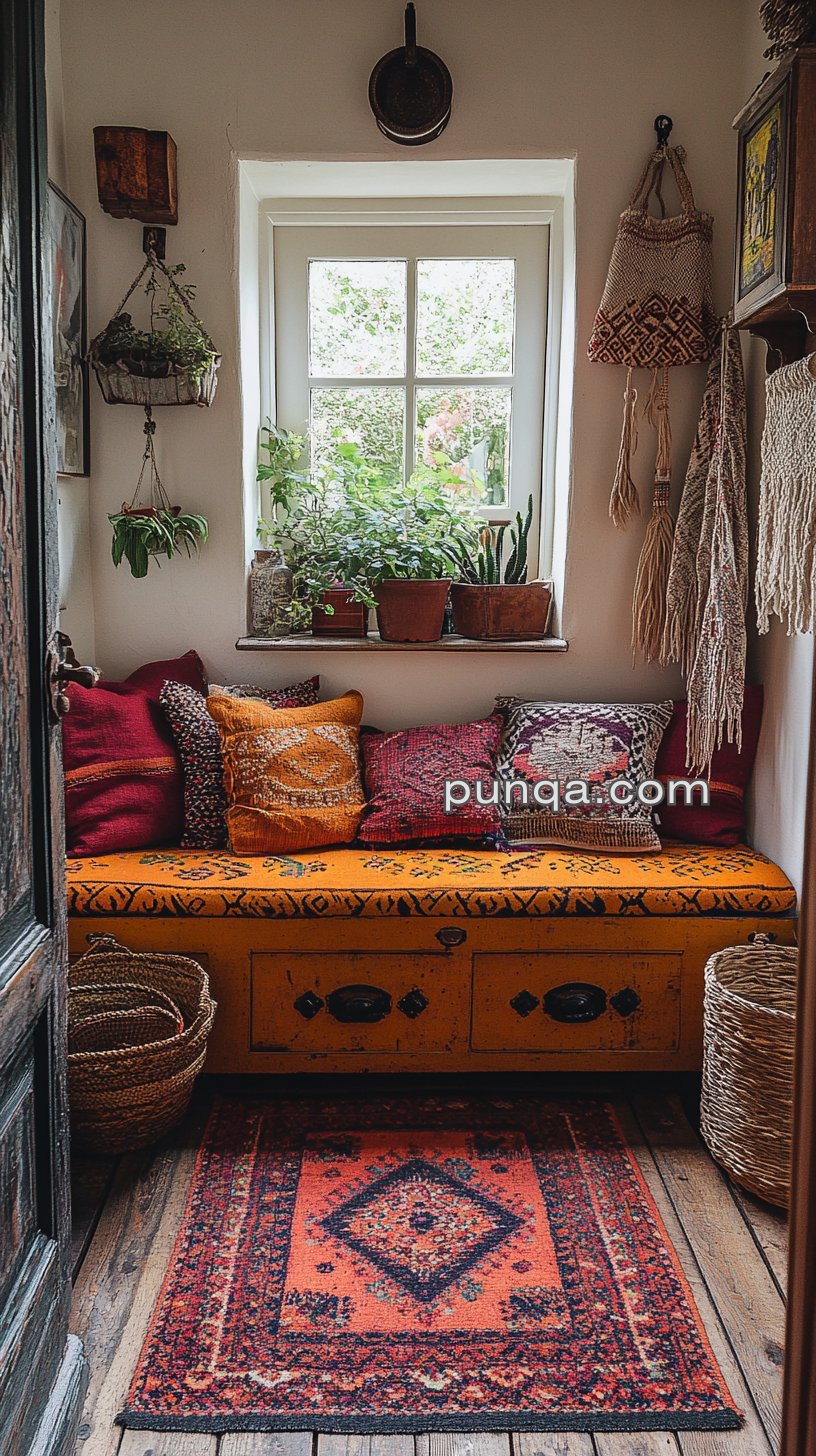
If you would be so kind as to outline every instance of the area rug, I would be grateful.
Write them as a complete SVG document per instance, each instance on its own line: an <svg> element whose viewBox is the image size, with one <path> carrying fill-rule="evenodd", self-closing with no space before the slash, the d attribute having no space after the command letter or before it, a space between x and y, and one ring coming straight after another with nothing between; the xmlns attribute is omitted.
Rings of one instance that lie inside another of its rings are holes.
<svg viewBox="0 0 816 1456"><path fill-rule="evenodd" d="M680 1264L612 1108L601 1101L437 1096L378 1097L375 1093L341 1100L219 1100L214 1106L200 1149L182 1224L120 1422L141 1429L215 1432L307 1429L325 1432L508 1430L662 1430L735 1428L741 1423L714 1358Z"/></svg>

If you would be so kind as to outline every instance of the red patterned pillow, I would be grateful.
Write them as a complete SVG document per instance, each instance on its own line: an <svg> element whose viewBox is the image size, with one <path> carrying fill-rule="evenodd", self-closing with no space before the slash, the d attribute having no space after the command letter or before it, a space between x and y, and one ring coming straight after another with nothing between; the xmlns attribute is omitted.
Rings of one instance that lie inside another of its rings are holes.
<svg viewBox="0 0 816 1456"><path fill-rule="evenodd" d="M386 844L423 839L447 839L453 837L501 839L501 820L496 803L477 803L475 785L483 784L483 798L490 799L503 718L495 713L485 719L465 724L443 724L390 732L363 730L360 739L368 807L357 837L367 844ZM464 781L475 790L469 801L449 813L445 812L445 783L454 780Z"/></svg>
<svg viewBox="0 0 816 1456"><path fill-rule="evenodd" d="M697 801L689 805L664 803L657 811L661 836L689 842L732 847L745 837L745 792L751 777L760 732L763 704L762 686L746 686L742 714L742 752L733 744L725 743L713 756L709 778L710 803L706 808ZM690 777L686 765L686 737L687 703L684 699L674 704L673 716L666 730L657 755L655 777L662 781Z"/></svg>
<svg viewBox="0 0 816 1456"><path fill-rule="evenodd" d="M178 659L146 664L123 682L101 680L92 690L69 684L70 711L62 721L63 758L65 771L66 839L69 854L83 856L144 847L179 839L183 820L181 768L170 730L158 701L162 682L171 675L203 697L207 684L201 660L194 651Z"/></svg>
<svg viewBox="0 0 816 1456"><path fill-rule="evenodd" d="M193 848L222 848L228 841L226 818L227 805L219 731L207 709L205 699L188 686L174 681L165 681L161 689L160 701L168 719L183 768L184 788L184 823L181 846ZM259 697L275 708L307 707L317 702L320 678L316 676L303 682L281 689L263 689L245 685L217 688L219 692L238 697Z"/></svg>

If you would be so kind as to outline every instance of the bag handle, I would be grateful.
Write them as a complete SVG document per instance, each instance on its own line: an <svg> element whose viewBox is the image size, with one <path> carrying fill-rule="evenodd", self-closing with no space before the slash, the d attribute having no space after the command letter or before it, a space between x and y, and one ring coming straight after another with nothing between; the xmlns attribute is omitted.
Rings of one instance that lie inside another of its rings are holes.
<svg viewBox="0 0 816 1456"><path fill-rule="evenodd" d="M666 145L657 148L649 157L629 202L629 208L646 213L651 195L654 191L662 203L660 188L663 168L666 160L670 163L680 195L682 213L687 214L696 210L692 187L684 166L686 154L682 146L670 147Z"/></svg>

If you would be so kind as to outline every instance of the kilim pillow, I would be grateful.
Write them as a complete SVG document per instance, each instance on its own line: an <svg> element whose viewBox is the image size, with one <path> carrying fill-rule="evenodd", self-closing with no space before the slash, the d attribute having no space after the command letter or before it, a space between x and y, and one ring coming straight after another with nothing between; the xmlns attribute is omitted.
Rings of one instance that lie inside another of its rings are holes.
<svg viewBox="0 0 816 1456"><path fill-rule="evenodd" d="M202 664L195 651L176 659L147 664L122 682L101 679L92 690L72 683L66 687L71 711L61 720L65 779L66 843L69 854L82 856L122 851L178 841L183 825L182 769L169 726L158 703L162 682L171 675L202 701L207 688Z"/></svg>
<svg viewBox="0 0 816 1456"><path fill-rule="evenodd" d="M742 748L740 752L734 743L725 743L714 752L708 777L710 803L704 807L696 797L688 806L679 798L673 806L668 801L658 807L657 816L661 834L669 838L702 844L733 846L745 836L745 792L751 776L760 732L763 703L763 689L759 686L745 686L742 715ZM664 735L657 756L654 776L660 781L699 776L691 775L686 767L686 732L687 704L684 700L675 703L672 719Z"/></svg>
<svg viewBox="0 0 816 1456"><path fill-rule="evenodd" d="M361 743L368 808L357 837L365 843L389 844L398 842L457 837L500 838L502 821L492 791L502 726L501 714L495 713L488 718L470 723L426 726L391 732L363 731ZM445 813L445 783L454 779L470 786L472 795L452 812ZM477 802L476 785L481 785L484 803Z"/></svg>
<svg viewBox="0 0 816 1456"><path fill-rule="evenodd" d="M497 704L506 717L496 772L502 785L522 781L507 803L505 786L502 805L503 825L507 838L514 843L550 844L609 852L640 852L660 850L660 841L652 823L652 810L634 797L631 803L620 805L612 802L605 788L614 780L626 779L631 786L653 778L657 750L673 709L671 701L654 704L612 704L527 702L517 698L502 698ZM565 803L563 790L569 782L586 784L589 802L580 802L581 789ZM560 798L555 806L549 788L536 798L536 785L556 784Z"/></svg>
<svg viewBox="0 0 816 1456"><path fill-rule="evenodd" d="M308 707L276 710L264 702L212 692L206 705L220 731L228 805L226 816L230 846L238 854L285 853L325 845L350 842L355 837L365 804L359 765L359 729L364 701L358 692L349 692L338 699Z"/></svg>
<svg viewBox="0 0 816 1456"><path fill-rule="evenodd" d="M161 688L160 701L168 719L182 764L184 788L184 825L180 845L189 848L222 848L227 842L226 809L227 805L220 740L217 726L208 712L204 698L186 685L173 681L166 681ZM317 701L319 678L313 677L305 681L282 689L260 689L247 685L214 688L214 691L241 697L257 697L278 708L309 706Z"/></svg>

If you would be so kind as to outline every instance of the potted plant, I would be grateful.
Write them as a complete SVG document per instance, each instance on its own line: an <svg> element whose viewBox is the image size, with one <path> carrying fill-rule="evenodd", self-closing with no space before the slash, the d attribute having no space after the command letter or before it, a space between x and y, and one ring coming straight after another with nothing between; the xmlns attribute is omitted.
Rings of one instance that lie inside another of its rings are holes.
<svg viewBox="0 0 816 1456"><path fill-rule="evenodd" d="M210 405L214 397L221 357L192 307L195 286L176 281L185 270L183 263L169 269L152 251L113 318L91 344L88 355L106 402L145 405ZM144 290L149 302L149 328L139 329L124 306L147 272Z"/></svg>
<svg viewBox="0 0 816 1456"><path fill-rule="evenodd" d="M507 523L497 529L486 527L480 532L477 551L463 553L459 565L464 581L454 584L451 593L454 628L460 635L477 640L521 640L546 636L552 601L552 583L539 581L527 582L528 542L533 515L533 499L530 495L525 520L519 512L509 527L511 546L506 561L504 557Z"/></svg>
<svg viewBox="0 0 816 1456"><path fill-rule="evenodd" d="M115 567L126 559L135 578L144 578L147 574L151 558L171 558L182 550L190 557L208 538L208 523L202 515L182 511L180 507L171 505L158 472L154 447L155 424L150 408L146 406L144 431L146 440L141 468L133 498L129 504L123 503L121 511L108 516L113 529L112 557ZM149 502L142 504L138 503L146 470L150 481Z"/></svg>

